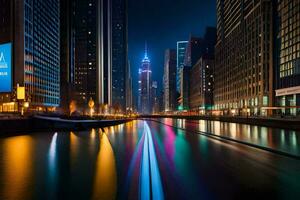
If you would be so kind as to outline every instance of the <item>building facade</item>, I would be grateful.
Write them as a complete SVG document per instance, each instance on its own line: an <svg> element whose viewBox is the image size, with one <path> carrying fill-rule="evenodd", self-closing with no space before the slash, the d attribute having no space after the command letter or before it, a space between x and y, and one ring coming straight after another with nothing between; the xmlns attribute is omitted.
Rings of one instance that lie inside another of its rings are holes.
<svg viewBox="0 0 300 200"><path fill-rule="evenodd" d="M196 64L196 63L200 57L203 51L204 46L203 43L203 39L201 38L190 36L190 38L187 44L184 59L184 65L180 71L179 75L180 77L180 95L178 99L178 103L179 105L178 110L189 110L189 85L190 79L189 75L191 67Z"/></svg>
<svg viewBox="0 0 300 200"><path fill-rule="evenodd" d="M271 107L273 104L273 44L272 40L273 32L273 6L272 1L264 0L253 1L251 0L239 0L235 1L221 0L217 0L217 34L216 55L215 78L215 88L214 95L215 109L220 111L221 114L244 115L267 115L266 107Z"/></svg>
<svg viewBox="0 0 300 200"><path fill-rule="evenodd" d="M130 76L127 72L131 72L127 70L128 60L128 47L127 43L128 39L127 32L127 0L112 0L112 42L112 104L120 106L123 112L127 111L126 110L126 89L129 89L126 86L126 79Z"/></svg>
<svg viewBox="0 0 300 200"><path fill-rule="evenodd" d="M165 55L164 72L164 88L165 102L164 100L165 106L164 104L165 109L163 109L167 112L171 111L175 111L177 108L177 97L176 78L176 74L177 68L176 63L176 50L170 49L169 49L165 51Z"/></svg>
<svg viewBox="0 0 300 200"><path fill-rule="evenodd" d="M60 106L63 112L68 113L69 111L69 106L72 100L76 100L72 97L74 96L75 76L75 48L76 50L75 41L75 22L73 17L75 9L75 1L71 0L60 1L60 12L65 14L60 14L60 78L61 76L60 84L61 104Z"/></svg>
<svg viewBox="0 0 300 200"><path fill-rule="evenodd" d="M159 111L159 102L158 89L158 85L157 81L153 81L152 83L151 94L152 106L151 104L152 108L152 114L156 114L159 113L160 109Z"/></svg>
<svg viewBox="0 0 300 200"><path fill-rule="evenodd" d="M61 3L65 11L63 21L66 26L60 28L65 32L62 39L64 42L62 48L65 50L61 53L68 56L68 63L64 57L63 64L64 68L62 72L66 78L66 82L61 86L72 85L72 98L66 101L76 100L82 111L88 108L88 103L91 99L99 106L104 104L120 108L124 112L126 109L126 82L128 69L127 48L127 0L91 0L87 2L79 0L68 0Z"/></svg>
<svg viewBox="0 0 300 200"><path fill-rule="evenodd" d="M62 67L61 73L64 80L62 83L62 88L63 92L69 91L69 98L62 98L64 107L66 107L72 100L76 101L81 111L85 111L88 107L88 102L92 99L97 105L104 104L112 105L112 19L111 15L112 9L112 2L107 0L91 0L87 2L78 0L69 0L62 2L63 13L62 11L61 21L65 26L61 27L62 33L62 40L63 42L61 47L63 59L61 63Z"/></svg>
<svg viewBox="0 0 300 200"><path fill-rule="evenodd" d="M214 60L212 56L204 55L198 60L198 62L191 68L190 77L190 86L189 91L190 89L189 105L190 109L194 111L198 112L201 114L206 114L212 111L214 102L213 103L214 81Z"/></svg>
<svg viewBox="0 0 300 200"><path fill-rule="evenodd" d="M200 66L195 67L201 57L213 59L215 50L214 52L216 41L216 27L207 27L205 33L203 37L195 37L191 36L188 42L186 49L184 61L184 66L185 70L183 70L179 73L185 77L181 77L181 81L187 81L185 82L180 82L181 86L181 91L179 101L180 103L179 110L187 110L192 109L190 106L191 104L194 110L195 103L195 101L199 92L198 88L194 88L199 86L200 82L196 82L200 78L195 74L192 73L201 70L196 68ZM193 93L197 91L198 93Z"/></svg>
<svg viewBox="0 0 300 200"><path fill-rule="evenodd" d="M134 108L133 97L133 82L131 74L131 66L129 61L128 60L127 70L126 75L127 73L126 84L126 112L129 113L133 112Z"/></svg>
<svg viewBox="0 0 300 200"><path fill-rule="evenodd" d="M190 73L191 67L189 66L184 66L181 70L180 74L181 80L181 88L180 93L181 95L179 99L179 109L180 111L185 110L190 110L189 105L190 89L189 91L190 85Z"/></svg>
<svg viewBox="0 0 300 200"><path fill-rule="evenodd" d="M28 101L30 109L45 110L52 109L59 106L60 102L60 12L60 4L58 0L47 0L43 1L31 0L22 1L10 0L1 0L1 10L0 23L1 27L0 44L8 44L10 49L0 56L2 64L9 72L1 72L0 76L6 83L1 80L1 84L11 85L8 90L0 92L1 110L6 112L20 110L15 106L8 106L16 103L16 92L17 86L25 87L25 97L22 101Z"/></svg>
<svg viewBox="0 0 300 200"><path fill-rule="evenodd" d="M196 64L193 65L190 72L190 88L189 105L190 109L205 114L208 112L212 111L213 105L214 80L214 59L216 39L216 27L207 27L201 43L199 59Z"/></svg>
<svg viewBox="0 0 300 200"><path fill-rule="evenodd" d="M176 66L177 70L176 75L176 87L178 94L180 91L180 72L184 65L184 62L186 49L188 42L189 41L178 41L177 44L177 55L176 62L177 60Z"/></svg>
<svg viewBox="0 0 300 200"><path fill-rule="evenodd" d="M298 0L294 1L282 0L276 2L276 12L275 25L276 29L275 36L275 85L276 105L281 108L277 110L277 114L292 115L300 115L300 46L300 1Z"/></svg>

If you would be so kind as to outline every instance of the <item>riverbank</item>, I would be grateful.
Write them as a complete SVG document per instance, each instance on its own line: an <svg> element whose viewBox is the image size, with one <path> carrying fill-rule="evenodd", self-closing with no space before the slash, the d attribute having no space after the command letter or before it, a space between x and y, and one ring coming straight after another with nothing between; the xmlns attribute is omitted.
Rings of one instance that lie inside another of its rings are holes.
<svg viewBox="0 0 300 200"><path fill-rule="evenodd" d="M198 120L204 120L217 121L233 123L238 123L252 125L262 126L276 128L285 129L296 130L300 130L300 119L298 118L276 118L256 117L250 117L230 116L190 116L164 115L156 115L152 116L142 116L142 118L172 118L177 119Z"/></svg>
<svg viewBox="0 0 300 200"><path fill-rule="evenodd" d="M76 131L87 130L93 128L102 128L122 124L131 121L131 119L120 119L104 120L100 120L86 119L88 120L80 119L63 119L58 117L34 116L33 117L21 118L8 118L0 119L0 136L6 136L22 134L28 132L51 131Z"/></svg>

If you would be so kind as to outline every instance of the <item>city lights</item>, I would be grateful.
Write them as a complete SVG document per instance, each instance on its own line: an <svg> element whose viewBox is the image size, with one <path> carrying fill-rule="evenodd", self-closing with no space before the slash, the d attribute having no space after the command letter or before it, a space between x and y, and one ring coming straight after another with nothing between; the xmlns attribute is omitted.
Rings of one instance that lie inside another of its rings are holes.
<svg viewBox="0 0 300 200"><path fill-rule="evenodd" d="M0 200L21 199L109 200L128 199L152 200L241 199L300 199L300 0L191 0L187 1L143 0L0 0Z"/></svg>

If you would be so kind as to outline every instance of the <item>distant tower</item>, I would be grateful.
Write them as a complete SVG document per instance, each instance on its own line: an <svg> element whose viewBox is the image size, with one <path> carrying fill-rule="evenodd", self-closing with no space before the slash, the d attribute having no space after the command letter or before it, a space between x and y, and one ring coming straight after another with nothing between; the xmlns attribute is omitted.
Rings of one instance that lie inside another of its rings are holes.
<svg viewBox="0 0 300 200"><path fill-rule="evenodd" d="M152 110L151 107L151 90L152 84L151 75L152 77L151 65L150 61L148 57L148 52L147 43L145 43L145 53L144 57L142 61L141 67L139 70L139 112L143 114L150 114Z"/></svg>

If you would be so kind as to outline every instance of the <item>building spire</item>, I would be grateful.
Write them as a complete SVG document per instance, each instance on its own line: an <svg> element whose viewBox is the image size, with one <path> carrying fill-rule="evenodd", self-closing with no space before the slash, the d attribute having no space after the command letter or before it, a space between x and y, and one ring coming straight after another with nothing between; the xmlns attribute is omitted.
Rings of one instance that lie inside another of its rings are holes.
<svg viewBox="0 0 300 200"><path fill-rule="evenodd" d="M144 59L148 59L148 50L147 41L145 41L145 52Z"/></svg>

